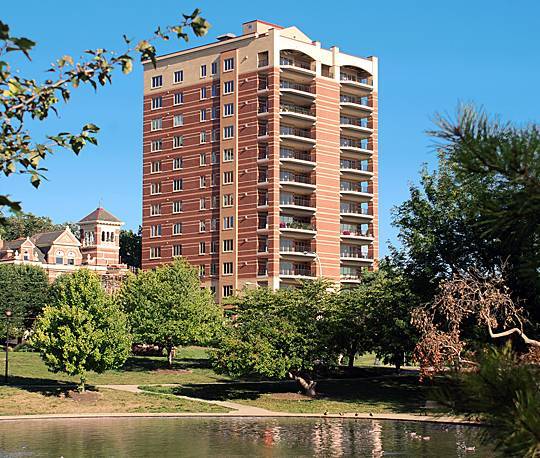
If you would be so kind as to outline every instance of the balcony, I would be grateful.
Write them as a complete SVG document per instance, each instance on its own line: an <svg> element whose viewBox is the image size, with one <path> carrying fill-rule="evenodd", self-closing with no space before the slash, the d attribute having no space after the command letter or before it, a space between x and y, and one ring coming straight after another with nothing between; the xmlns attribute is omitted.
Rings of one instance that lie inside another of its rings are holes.
<svg viewBox="0 0 540 458"><path fill-rule="evenodd" d="M361 97L345 94L340 94L340 104L341 108L349 109L354 112L359 110L364 112L368 112L368 113L373 111L372 107L367 96L359 96Z"/></svg>
<svg viewBox="0 0 540 458"><path fill-rule="evenodd" d="M305 278L309 279L315 277L310 267L301 265L293 265L295 266L288 267L280 266L280 277L287 279L301 279Z"/></svg>
<svg viewBox="0 0 540 458"><path fill-rule="evenodd" d="M293 218L287 218L285 219L281 218L279 224L281 233L286 233L290 236L295 236L299 238L306 238L304 237L312 238L316 233L315 227L312 223L305 220Z"/></svg>
<svg viewBox="0 0 540 458"><path fill-rule="evenodd" d="M370 263L374 260L369 257L369 253L358 248L353 246L342 246L340 254L340 260L344 262L355 262Z"/></svg>
<svg viewBox="0 0 540 458"><path fill-rule="evenodd" d="M371 135L374 131L369 126L369 119L365 117L361 118L357 118L345 116L340 116L340 126L342 129L346 129L355 134L361 135L363 137L367 137Z"/></svg>
<svg viewBox="0 0 540 458"><path fill-rule="evenodd" d="M367 139L363 139L359 140L354 138L346 137L340 137L340 150L348 152L359 153L364 156L373 154L369 148L369 144Z"/></svg>
<svg viewBox="0 0 540 458"><path fill-rule="evenodd" d="M289 256L305 258L313 258L317 255L315 253L311 248L311 242L300 241L288 239L280 239L280 255L285 256Z"/></svg>
<svg viewBox="0 0 540 458"><path fill-rule="evenodd" d="M369 209L367 206L363 206L352 203L342 202L340 206L340 216L343 218L365 219L369 220L373 219L373 215L369 214Z"/></svg>
<svg viewBox="0 0 540 458"><path fill-rule="evenodd" d="M257 206L261 207L265 207L269 205L268 195L263 195L258 197Z"/></svg>
<svg viewBox="0 0 540 458"><path fill-rule="evenodd" d="M359 91L363 93L368 93L373 90L372 78L367 76L361 75L345 72L340 72L340 81L342 85L346 86L351 89Z"/></svg>
<svg viewBox="0 0 540 458"><path fill-rule="evenodd" d="M311 153L307 151L297 150L292 149L288 148L280 148L280 158L281 162L293 166L295 166L301 169L312 169L316 165L312 158Z"/></svg>
<svg viewBox="0 0 540 458"><path fill-rule="evenodd" d="M350 242L355 242L359 243L366 242L372 242L374 239L371 233L367 224L363 225L341 224L340 227L341 238Z"/></svg>
<svg viewBox="0 0 540 458"><path fill-rule="evenodd" d="M363 269L353 267L345 266L340 267L340 281L343 283L360 283L363 273Z"/></svg>
<svg viewBox="0 0 540 458"><path fill-rule="evenodd" d="M341 195L345 195L352 198L356 198L362 201L370 200L373 196L370 190L368 182L360 182L340 181L340 189Z"/></svg>
<svg viewBox="0 0 540 458"><path fill-rule="evenodd" d="M283 186L292 186L304 189L310 190L314 190L316 187L310 175L306 174L299 174L287 171L280 171L280 184Z"/></svg>
<svg viewBox="0 0 540 458"><path fill-rule="evenodd" d="M282 193L280 197L280 206L285 210L295 213L295 212L304 213L308 212L311 213L316 210L315 205L314 199L310 199L309 197L297 195L294 195L286 193Z"/></svg>
<svg viewBox="0 0 540 458"><path fill-rule="evenodd" d="M280 125L280 138L283 140L289 140L303 143L307 143L313 146L316 142L312 135L310 130L284 125Z"/></svg>
<svg viewBox="0 0 540 458"><path fill-rule="evenodd" d="M302 106L282 103L280 106L280 116L288 116L297 119L305 121L309 121L311 123L315 121L315 116L311 109Z"/></svg>
<svg viewBox="0 0 540 458"><path fill-rule="evenodd" d="M280 89L282 94L287 94L292 96L296 96L313 99L316 97L313 91L309 85L295 82L283 79L280 79Z"/></svg>
<svg viewBox="0 0 540 458"><path fill-rule="evenodd" d="M340 159L340 171L343 173L349 173L355 175L359 175L371 177L373 173L370 169L369 163L366 161L360 161L345 159Z"/></svg>
<svg viewBox="0 0 540 458"><path fill-rule="evenodd" d="M287 56L280 56L280 66L282 70L288 70L309 76L315 76L316 72L312 69L312 65L310 61L295 58Z"/></svg>
<svg viewBox="0 0 540 458"><path fill-rule="evenodd" d="M268 147L266 146L259 145L258 152L257 160L260 161L264 161L268 160Z"/></svg>

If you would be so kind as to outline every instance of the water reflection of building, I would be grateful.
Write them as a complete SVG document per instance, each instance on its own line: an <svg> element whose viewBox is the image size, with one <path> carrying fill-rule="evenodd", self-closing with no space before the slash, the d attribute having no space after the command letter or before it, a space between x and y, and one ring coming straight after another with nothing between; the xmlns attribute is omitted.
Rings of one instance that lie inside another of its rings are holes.
<svg viewBox="0 0 540 458"><path fill-rule="evenodd" d="M381 423L376 420L371 421L372 427L370 431L373 443L372 453L372 457L379 458L383 456L382 429Z"/></svg>

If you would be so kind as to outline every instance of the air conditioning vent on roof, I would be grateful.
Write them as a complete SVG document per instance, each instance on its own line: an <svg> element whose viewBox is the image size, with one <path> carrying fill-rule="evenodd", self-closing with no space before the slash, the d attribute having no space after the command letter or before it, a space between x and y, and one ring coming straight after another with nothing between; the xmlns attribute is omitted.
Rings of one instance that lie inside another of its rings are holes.
<svg viewBox="0 0 540 458"><path fill-rule="evenodd" d="M226 33L216 37L218 41L223 41L231 39L236 37L236 35L232 33Z"/></svg>

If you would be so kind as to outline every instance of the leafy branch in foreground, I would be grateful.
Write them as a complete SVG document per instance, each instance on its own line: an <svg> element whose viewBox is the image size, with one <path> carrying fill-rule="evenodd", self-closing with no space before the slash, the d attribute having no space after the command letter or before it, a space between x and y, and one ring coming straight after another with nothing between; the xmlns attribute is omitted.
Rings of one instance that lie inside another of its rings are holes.
<svg viewBox="0 0 540 458"><path fill-rule="evenodd" d="M211 25L200 14L200 9L195 9L191 15L184 15L179 24L168 26L164 29L158 27L151 38L141 40L136 43L124 35L126 50L120 53L100 48L86 50L78 62L72 56L66 55L56 60L47 71L55 76L40 83L34 79L25 78L13 71L5 56L9 53L21 53L29 59L31 51L37 44L29 38L12 36L8 25L0 21L0 170L6 177L15 174L29 174L32 185L37 188L45 177L46 170L40 163L57 148L72 150L76 155L89 143L96 145L99 128L90 122L84 125L79 133L62 132L48 136L42 141L34 142L27 124L29 119L42 121L48 118L50 112L58 113L58 104L62 101L67 103L71 96L71 90L83 84L90 84L96 91L100 85L112 84L112 76L115 70L121 70L125 75L132 71L134 58L138 56L141 61L150 61L156 66L156 48L152 43L157 40L169 40L172 36L188 42L190 30L197 37L204 36ZM20 202L15 202L7 195L0 195L0 208L5 206L14 211L21 211Z"/></svg>

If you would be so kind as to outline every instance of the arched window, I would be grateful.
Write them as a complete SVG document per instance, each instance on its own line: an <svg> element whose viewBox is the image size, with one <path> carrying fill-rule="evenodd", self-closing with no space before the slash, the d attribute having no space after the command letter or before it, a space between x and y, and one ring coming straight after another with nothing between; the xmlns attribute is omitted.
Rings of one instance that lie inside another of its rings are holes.
<svg viewBox="0 0 540 458"><path fill-rule="evenodd" d="M68 251L67 261L68 265L74 265L75 263L75 253L70 251L69 253Z"/></svg>
<svg viewBox="0 0 540 458"><path fill-rule="evenodd" d="M59 251L56 252L55 261L55 263L60 265L64 264L64 252L59 250Z"/></svg>
<svg viewBox="0 0 540 458"><path fill-rule="evenodd" d="M29 253L26 249L23 254L23 259L24 261L28 261L30 260Z"/></svg>

